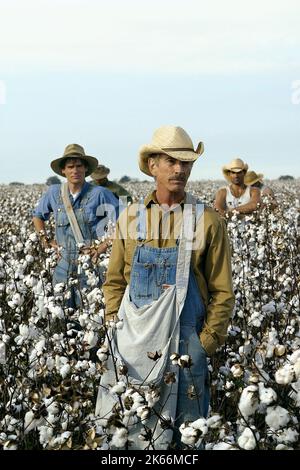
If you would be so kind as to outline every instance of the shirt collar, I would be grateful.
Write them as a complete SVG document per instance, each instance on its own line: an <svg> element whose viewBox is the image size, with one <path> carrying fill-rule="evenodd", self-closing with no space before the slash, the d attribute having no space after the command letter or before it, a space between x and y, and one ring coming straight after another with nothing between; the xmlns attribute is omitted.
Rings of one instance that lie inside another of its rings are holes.
<svg viewBox="0 0 300 470"><path fill-rule="evenodd" d="M90 185L91 184L85 181L78 195L75 200L76 201L83 197L84 195L87 191ZM69 189L69 193L71 196L71 194Z"/></svg>
<svg viewBox="0 0 300 470"><path fill-rule="evenodd" d="M152 193L148 194L144 201L144 203L146 207L150 207L153 204L159 204L156 195L156 191L155 189ZM180 203L180 205L183 205L186 199L186 192L183 199Z"/></svg>

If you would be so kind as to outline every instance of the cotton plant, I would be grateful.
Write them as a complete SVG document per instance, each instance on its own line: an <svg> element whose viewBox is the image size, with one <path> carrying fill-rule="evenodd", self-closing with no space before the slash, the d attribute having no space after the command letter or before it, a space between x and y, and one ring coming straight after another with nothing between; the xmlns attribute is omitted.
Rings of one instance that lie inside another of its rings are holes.
<svg viewBox="0 0 300 470"><path fill-rule="evenodd" d="M17 188L2 186L0 194L1 208L0 232L0 363L2 382L0 401L0 445L5 449L94 449L105 450L128 447L129 431L133 423L142 423L142 429L138 439L155 446L152 435L147 428L147 422L152 417L160 397L159 388L140 389L129 383L125 364L118 365L118 375L109 392L123 403L113 412L110 420L94 415L99 381L107 366L110 352L105 340L107 328L113 330L122 326L121 322L104 322L105 304L99 276L104 280L109 260L110 251L100 256L97 266L93 266L89 257L82 254L79 263L87 278L87 285L81 293L82 305L74 309L68 307L71 287L79 287L76 278L52 287L53 270L57 262L57 253L51 248L42 249L38 236L33 230L31 215L33 202L38 200L43 189L39 186L25 186L20 199ZM267 206L242 220L236 215L226 220L232 251L233 284L236 297L236 304L228 330L226 346L218 351L208 364L211 377L211 410L207 419L201 418L198 424L186 423L182 426L184 445L192 448L196 445L215 450L264 449L299 449L300 363L299 304L299 187L300 181L284 184L271 182L279 204L273 212ZM216 192L223 182L189 182L187 189L206 204L211 206ZM153 183L129 182L126 186L136 202L154 188ZM178 355L174 350L173 367L188 367L193 358ZM171 391L177 375L167 370L164 379ZM163 410L158 418L163 425L172 427L173 423ZM48 235L53 234L53 221L49 221Z"/></svg>

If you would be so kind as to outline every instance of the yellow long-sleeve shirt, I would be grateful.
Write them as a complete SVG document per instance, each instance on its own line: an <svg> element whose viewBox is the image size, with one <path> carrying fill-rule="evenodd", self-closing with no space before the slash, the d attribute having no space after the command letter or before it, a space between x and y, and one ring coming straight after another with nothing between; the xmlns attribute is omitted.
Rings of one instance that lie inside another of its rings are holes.
<svg viewBox="0 0 300 470"><path fill-rule="evenodd" d="M217 347L222 345L226 338L228 324L234 304L234 296L232 286L231 261L230 250L225 223L214 210L205 207L204 214L197 226L195 234L191 263L206 309L206 317L203 329L200 335L201 342L206 351L210 355L214 353ZM106 280L103 287L106 304L106 319L111 319L117 315L126 287L129 283L133 256L137 243L137 205L131 205L121 214L117 226L116 236L113 245ZM180 234L182 219L182 209L184 201L174 210L164 212L158 204L155 191L145 199L147 227L147 237L143 244L154 247L161 248L174 247Z"/></svg>

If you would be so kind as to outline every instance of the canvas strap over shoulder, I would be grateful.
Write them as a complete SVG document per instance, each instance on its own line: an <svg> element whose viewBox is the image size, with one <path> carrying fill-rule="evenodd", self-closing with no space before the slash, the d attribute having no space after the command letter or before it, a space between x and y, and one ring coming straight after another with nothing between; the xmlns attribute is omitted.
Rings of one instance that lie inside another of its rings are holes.
<svg viewBox="0 0 300 470"><path fill-rule="evenodd" d="M61 193L62 199L66 212L68 218L70 223L71 228L73 232L76 243L84 243L84 240L77 220L71 203L69 197L68 185L69 184L65 183L61 185Z"/></svg>

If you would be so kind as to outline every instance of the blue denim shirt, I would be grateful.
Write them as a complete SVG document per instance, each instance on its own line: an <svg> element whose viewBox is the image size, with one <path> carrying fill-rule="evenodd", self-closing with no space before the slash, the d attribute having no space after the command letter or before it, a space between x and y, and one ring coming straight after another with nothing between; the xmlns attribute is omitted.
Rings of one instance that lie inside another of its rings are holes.
<svg viewBox="0 0 300 470"><path fill-rule="evenodd" d="M94 238L98 238L102 236L104 232L104 227L108 220L115 222L119 215L119 201L110 191L100 186L94 186L87 182L85 182L81 191L74 201L72 196L70 193L70 199L74 210L81 207L81 202L85 194L89 191L89 196L84 206L85 214L89 224L92 229ZM60 194L61 188L61 184L55 184L50 186L48 190L43 195L39 201L37 206L33 211L33 216L45 221L49 219L51 213L53 212L55 220L57 220L58 209L61 204L61 199Z"/></svg>

